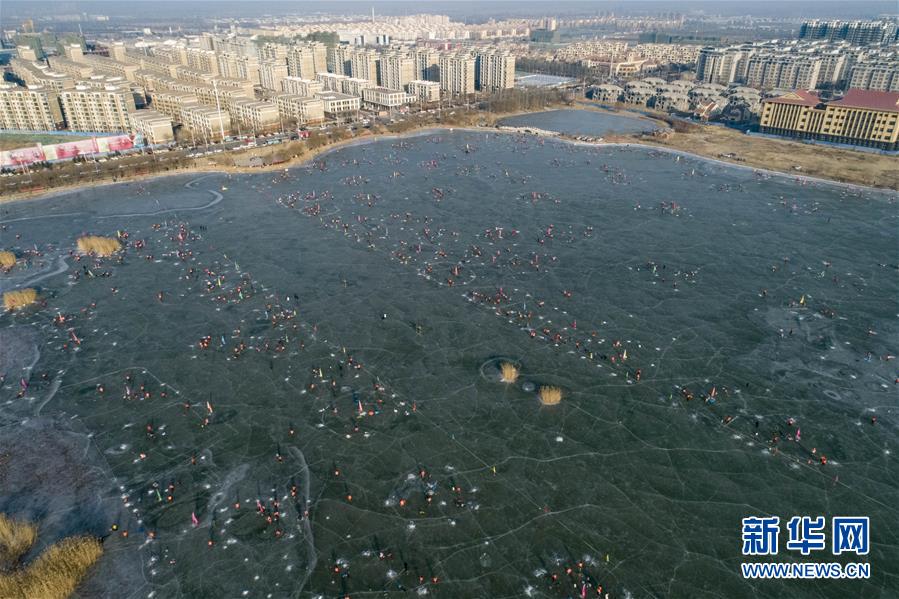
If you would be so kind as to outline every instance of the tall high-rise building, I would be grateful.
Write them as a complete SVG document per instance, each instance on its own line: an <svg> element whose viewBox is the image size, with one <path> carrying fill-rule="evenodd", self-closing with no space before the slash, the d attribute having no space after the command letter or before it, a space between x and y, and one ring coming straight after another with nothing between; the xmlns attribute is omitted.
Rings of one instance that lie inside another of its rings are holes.
<svg viewBox="0 0 899 599"><path fill-rule="evenodd" d="M701 82L727 85L738 80L740 61L744 54L737 48L718 48L706 47L701 50L698 57L696 73L696 80Z"/></svg>
<svg viewBox="0 0 899 599"><path fill-rule="evenodd" d="M351 53L350 59L351 63L351 76L354 78L365 79L378 86L378 65L380 58L379 54L375 50L367 49L357 49Z"/></svg>
<svg viewBox="0 0 899 599"><path fill-rule="evenodd" d="M450 94L471 94L475 92L475 57L465 53L447 53L441 55L438 61L440 77L441 90Z"/></svg>
<svg viewBox="0 0 899 599"><path fill-rule="evenodd" d="M237 54L229 52L216 52L219 74L224 77L249 81L255 84L259 84L259 63L258 59L255 55Z"/></svg>
<svg viewBox="0 0 899 599"><path fill-rule="evenodd" d="M261 87L269 90L280 91L282 88L282 82L288 75L288 65L284 59L267 59L262 61L259 68L260 80Z"/></svg>
<svg viewBox="0 0 899 599"><path fill-rule="evenodd" d="M348 46L343 44L339 44L334 46L329 47L327 51L327 71L334 74L350 76L351 71L351 62L350 57L353 50Z"/></svg>
<svg viewBox="0 0 899 599"><path fill-rule="evenodd" d="M415 60L402 52L394 52L382 55L379 64L379 75L380 85L385 88L393 90L404 90L411 81L415 79Z"/></svg>
<svg viewBox="0 0 899 599"><path fill-rule="evenodd" d="M515 56L509 52L500 50L489 50L477 53L477 86L480 90L493 92L503 89L510 89L514 87L515 77Z"/></svg>
<svg viewBox="0 0 899 599"><path fill-rule="evenodd" d="M288 74L294 77L298 77L306 79L314 79L315 75L320 72L325 72L328 70L327 61L327 48L322 44L316 43L292 45L288 50L287 55Z"/></svg>
<svg viewBox="0 0 899 599"><path fill-rule="evenodd" d="M416 73L416 79L427 81L439 82L439 65L438 65L440 53L434 49L428 48L419 48L414 51L414 57Z"/></svg>

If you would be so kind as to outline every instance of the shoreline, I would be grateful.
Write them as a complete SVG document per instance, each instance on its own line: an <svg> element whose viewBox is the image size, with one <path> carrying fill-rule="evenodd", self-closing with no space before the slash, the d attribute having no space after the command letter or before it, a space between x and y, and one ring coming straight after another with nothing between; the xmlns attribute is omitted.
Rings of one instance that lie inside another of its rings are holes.
<svg viewBox="0 0 899 599"><path fill-rule="evenodd" d="M503 129L497 124L500 119L527 114L557 110L557 107L550 107L540 111L524 111L506 114L493 118L490 126L470 126L429 125L398 133L376 133L339 141L316 148L301 156L278 163L254 167L213 165L206 167L187 168L173 171L122 177L117 180L105 180L87 183L73 184L38 191L16 192L0 199L0 206L32 200L49 199L77 191L186 175L241 174L265 173L307 166L313 161L323 155L349 147L371 143L382 140L399 139L426 135L439 131L455 131L480 132L510 135L530 135L519 131ZM633 148L663 151L672 154L707 161L718 165L742 169L809 183L834 185L840 187L889 193L899 191L895 188L874 186L798 173L792 173L730 161L661 144L638 141L623 141L619 140L591 142L579 141L559 132L549 132L545 137L578 146L597 148Z"/></svg>

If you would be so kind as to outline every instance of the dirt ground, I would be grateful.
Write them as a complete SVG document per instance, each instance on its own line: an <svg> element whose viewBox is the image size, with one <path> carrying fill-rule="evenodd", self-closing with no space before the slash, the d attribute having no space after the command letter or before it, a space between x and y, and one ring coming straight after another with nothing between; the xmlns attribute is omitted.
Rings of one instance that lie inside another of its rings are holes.
<svg viewBox="0 0 899 599"><path fill-rule="evenodd" d="M899 190L899 157L798 142L747 135L734 130L716 126L701 126L700 130L687 133L675 133L666 139L644 136L617 139L621 141L632 141L667 147L739 164L799 175L804 175L837 181Z"/></svg>

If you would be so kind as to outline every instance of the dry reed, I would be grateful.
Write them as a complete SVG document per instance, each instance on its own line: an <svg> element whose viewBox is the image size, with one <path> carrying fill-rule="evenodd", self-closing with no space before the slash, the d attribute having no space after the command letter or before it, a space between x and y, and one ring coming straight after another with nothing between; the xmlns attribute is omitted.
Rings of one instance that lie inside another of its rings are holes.
<svg viewBox="0 0 899 599"><path fill-rule="evenodd" d="M29 288L11 291L3 293L3 301L5 310L12 311L24 308L37 300L37 293L35 289Z"/></svg>
<svg viewBox="0 0 899 599"><path fill-rule="evenodd" d="M552 386L542 386L539 388L538 395L539 399L542 405L548 406L552 405L556 405L560 403L562 399L562 391L560 388Z"/></svg>
<svg viewBox="0 0 899 599"><path fill-rule="evenodd" d="M8 574L0 574L0 597L7 599L65 599L71 595L85 576L88 570L97 560L104 550L98 539L87 537L69 537L50 547L28 566Z"/></svg>
<svg viewBox="0 0 899 599"><path fill-rule="evenodd" d="M15 265L16 261L16 257L14 253L10 251L0 251L0 268L7 269L11 269Z"/></svg>
<svg viewBox="0 0 899 599"><path fill-rule="evenodd" d="M37 530L35 526L27 522L12 519L0 513L0 568L13 568L18 562L22 556L26 554L33 545L37 537Z"/></svg>
<svg viewBox="0 0 899 599"><path fill-rule="evenodd" d="M519 369L514 365L508 362L504 362L500 364L501 377L501 381L505 383L514 383L518 379L519 373Z"/></svg>
<svg viewBox="0 0 899 599"><path fill-rule="evenodd" d="M121 244L117 239L113 238L97 236L82 236L77 241L78 248L82 253L91 254L102 257L107 257L121 250Z"/></svg>

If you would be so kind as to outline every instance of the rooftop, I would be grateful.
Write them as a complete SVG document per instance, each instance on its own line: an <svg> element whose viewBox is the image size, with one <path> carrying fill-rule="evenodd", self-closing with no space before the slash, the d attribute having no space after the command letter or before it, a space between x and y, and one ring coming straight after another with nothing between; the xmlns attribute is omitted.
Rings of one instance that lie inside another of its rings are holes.
<svg viewBox="0 0 899 599"><path fill-rule="evenodd" d="M802 90L795 90L782 96L774 98L767 99L766 102L772 102L776 103L800 105L814 107L821 103L819 96L815 92Z"/></svg>
<svg viewBox="0 0 899 599"><path fill-rule="evenodd" d="M878 110L899 111L899 92L893 92L869 90L849 89L842 99L830 102L829 104L838 106L858 108L865 108Z"/></svg>

